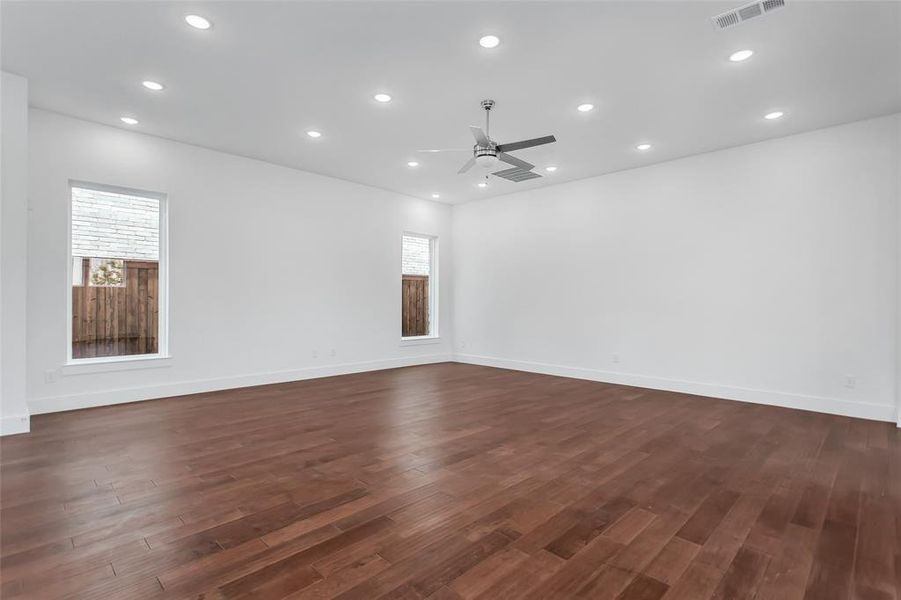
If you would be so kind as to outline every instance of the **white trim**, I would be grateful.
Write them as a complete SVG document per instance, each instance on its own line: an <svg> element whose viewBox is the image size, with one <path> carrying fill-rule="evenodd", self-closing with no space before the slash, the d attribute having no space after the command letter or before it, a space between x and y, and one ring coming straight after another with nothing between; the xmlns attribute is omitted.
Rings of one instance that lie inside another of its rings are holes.
<svg viewBox="0 0 901 600"><path fill-rule="evenodd" d="M429 336L437 338L440 336L439 317L440 274L439 269L439 239L437 235L432 235L430 238L430 267L429 290L429 307L430 313Z"/></svg>
<svg viewBox="0 0 901 600"><path fill-rule="evenodd" d="M776 406L866 419L891 422L895 420L895 406L883 404L855 402L840 399L769 390L765 390L644 375L600 370L467 354L455 354L455 361L465 363L581 379L660 390L664 390L723 399Z"/></svg>
<svg viewBox="0 0 901 600"><path fill-rule="evenodd" d="M191 394L387 369L452 361L508 369L683 393L874 420L893 422L895 418L895 407L891 405L852 402L840 399L650 376L467 354L431 354L424 356L377 360L202 380L193 380L149 386L30 399L28 403L31 414L41 414ZM0 436L29 431L28 415L0 418Z"/></svg>
<svg viewBox="0 0 901 600"><path fill-rule="evenodd" d="M441 342L441 338L437 335L433 336L430 335L426 336L418 336L402 337L399 345L403 347L407 346L411 346L433 344L437 344Z"/></svg>
<svg viewBox="0 0 901 600"><path fill-rule="evenodd" d="M26 433L30 432L30 418L28 414L19 414L0 417L0 436L12 435Z"/></svg>
<svg viewBox="0 0 901 600"><path fill-rule="evenodd" d="M85 189L158 200L159 204L158 218L159 222L158 289L158 354L152 356L168 357L169 351L169 326L168 227L168 196L164 193L70 179L68 183L67 238L67 284L65 308L66 338L66 366L74 366L84 360L93 363L117 362L123 358L139 357L146 359L146 355L130 355L106 357L98 357L94 359L73 359L72 354L72 289L73 285L72 222L72 189L76 187ZM89 285L86 280L82 285Z"/></svg>
<svg viewBox="0 0 901 600"><path fill-rule="evenodd" d="M150 386L135 387L39 398L29 400L28 405L32 414L39 414L110 405L198 393L293 381L395 368L453 361L451 354L433 354L429 355L339 364L328 366L297 369L210 379L183 381Z"/></svg>
<svg viewBox="0 0 901 600"><path fill-rule="evenodd" d="M68 376L140 369L168 367L172 366L172 357L155 354L153 355L131 355L78 359L74 359L62 367L62 376Z"/></svg>
<svg viewBox="0 0 901 600"><path fill-rule="evenodd" d="M144 198L155 199L159 201L165 201L167 197L165 193L113 185L71 179L69 182L69 188L76 187L84 189L114 194L137 196Z"/></svg>

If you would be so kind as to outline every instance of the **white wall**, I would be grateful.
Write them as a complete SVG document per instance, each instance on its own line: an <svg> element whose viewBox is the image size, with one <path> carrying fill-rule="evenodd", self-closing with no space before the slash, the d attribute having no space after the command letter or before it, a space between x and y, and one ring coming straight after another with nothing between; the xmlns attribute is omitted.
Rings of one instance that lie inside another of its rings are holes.
<svg viewBox="0 0 901 600"><path fill-rule="evenodd" d="M28 403L35 413L338 373L450 359L452 350L450 320L451 260L450 207L360 185L79 120L39 110L30 111L30 215L28 233ZM170 366L98 373L87 367L65 367L67 318L66 299L68 187L69 179L167 193L169 205L170 298ZM439 236L440 340L437 344L402 346L400 341L401 241L404 230Z"/></svg>
<svg viewBox="0 0 901 600"><path fill-rule="evenodd" d="M27 81L19 76L2 72L0 82L0 170L2 182L0 186L0 435L21 433L29 431L29 416L26 404L25 357L26 335L26 276L27 254L26 228L27 218L27 172L28 134Z"/></svg>
<svg viewBox="0 0 901 600"><path fill-rule="evenodd" d="M455 284L455 337L459 360L887 420L895 420L898 318L898 114L541 189L470 203L454 208ZM848 375L856 378L856 388L846 387Z"/></svg>
<svg viewBox="0 0 901 600"><path fill-rule="evenodd" d="M899 194L899 116L861 122L455 207L448 206L32 109L30 127L28 258L28 396L33 413L453 358L455 340L458 360L889 420L898 418L901 261ZM66 354L67 184L71 179L168 193L170 205L171 361L164 367L95 372L89 368L63 367ZM440 236L440 343L401 346L399 321L401 234L404 230ZM8 273L7 209L8 161L4 150L3 281L4 316ZM3 327L3 387L10 372ZM847 375L857 378L855 388L846 387ZM4 148L8 136L4 107Z"/></svg>

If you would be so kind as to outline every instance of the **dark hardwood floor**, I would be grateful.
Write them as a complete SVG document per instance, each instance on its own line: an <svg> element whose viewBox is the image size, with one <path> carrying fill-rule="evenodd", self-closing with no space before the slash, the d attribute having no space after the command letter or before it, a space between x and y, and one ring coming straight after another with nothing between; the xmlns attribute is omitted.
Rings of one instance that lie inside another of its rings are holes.
<svg viewBox="0 0 901 600"><path fill-rule="evenodd" d="M684 599L901 599L901 433L891 424L459 364L440 364L198 395L34 417L32 434L2 439L1 573L3 598L278 598L531 599L535 598Z"/></svg>

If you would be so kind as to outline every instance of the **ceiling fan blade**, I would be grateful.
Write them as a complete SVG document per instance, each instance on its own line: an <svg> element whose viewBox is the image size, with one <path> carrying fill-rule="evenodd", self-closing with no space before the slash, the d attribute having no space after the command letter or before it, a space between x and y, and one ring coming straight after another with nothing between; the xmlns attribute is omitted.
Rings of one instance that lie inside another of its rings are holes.
<svg viewBox="0 0 901 600"><path fill-rule="evenodd" d="M531 171L535 166L525 161L510 155L503 152L498 152L497 156L499 160L527 171Z"/></svg>
<svg viewBox="0 0 901 600"><path fill-rule="evenodd" d="M482 146L489 146L490 144L489 138L487 136L481 128L476 126L470 126L470 130L472 133L477 143Z"/></svg>
<svg viewBox="0 0 901 600"><path fill-rule="evenodd" d="M497 149L502 152L508 152L527 148L550 143L556 142L556 138L552 135L510 143L501 144L497 146Z"/></svg>
<svg viewBox="0 0 901 600"><path fill-rule="evenodd" d="M472 152L472 148L457 148L453 149L421 149L416 152L422 153L430 153L453 152Z"/></svg>
<svg viewBox="0 0 901 600"><path fill-rule="evenodd" d="M474 156L468 160L458 172L458 174L462 174L469 170L475 163L476 161Z"/></svg>

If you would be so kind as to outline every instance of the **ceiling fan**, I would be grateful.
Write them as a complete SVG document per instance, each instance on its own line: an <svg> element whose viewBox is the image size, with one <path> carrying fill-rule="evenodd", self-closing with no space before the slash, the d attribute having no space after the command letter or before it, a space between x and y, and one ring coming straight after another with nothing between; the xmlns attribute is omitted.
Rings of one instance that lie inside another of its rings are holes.
<svg viewBox="0 0 901 600"><path fill-rule="evenodd" d="M509 143L499 144L489 137L489 121L490 111L496 103L490 99L486 99L481 101L481 106L485 111L485 130L477 126L470 126L470 130L476 142L472 149L473 156L463 165L457 174L463 174L477 164L487 169L495 166L500 161L514 167L491 174L516 182L534 178L542 176L533 172L534 165L511 155L507 153L514 151L555 142L556 138L552 135ZM452 151L469 151L468 149L436 150L419 150L430 153Z"/></svg>

